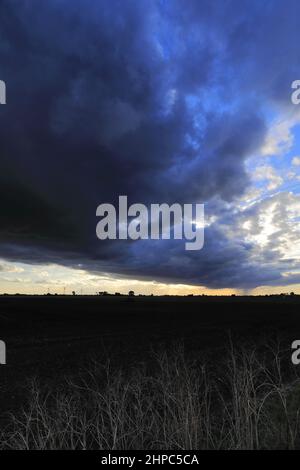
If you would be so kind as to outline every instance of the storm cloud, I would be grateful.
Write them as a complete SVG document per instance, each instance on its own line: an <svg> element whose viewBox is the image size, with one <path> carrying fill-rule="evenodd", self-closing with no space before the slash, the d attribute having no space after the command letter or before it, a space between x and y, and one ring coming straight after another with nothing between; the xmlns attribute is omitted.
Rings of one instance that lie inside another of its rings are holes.
<svg viewBox="0 0 300 470"><path fill-rule="evenodd" d="M0 107L0 256L5 259L33 263L55 263L75 267L79 264L92 272L106 272L143 279L152 279L216 287L249 287L271 283L281 278L280 269L266 259L263 263L252 256L253 242L231 237L224 228L236 223L234 213L235 201L242 196L250 183L244 162L262 146L267 133L266 110L270 104L284 109L289 103L290 84L296 77L300 59L296 42L300 8L299 1L266 1L224 2L169 0L114 0L32 1L2 0L0 7L0 77L7 84L7 104ZM187 253L179 241L124 241L100 242L96 237L96 207L103 202L116 203L121 194L128 195L129 203L205 203L209 215L217 218L207 229L204 250Z"/></svg>

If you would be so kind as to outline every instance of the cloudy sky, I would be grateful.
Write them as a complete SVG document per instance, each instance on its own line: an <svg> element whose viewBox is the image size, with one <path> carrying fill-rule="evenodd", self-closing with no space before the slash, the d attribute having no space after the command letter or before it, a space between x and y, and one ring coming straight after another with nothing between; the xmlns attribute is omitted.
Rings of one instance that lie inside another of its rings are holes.
<svg viewBox="0 0 300 470"><path fill-rule="evenodd" d="M226 293L300 291L300 107L291 103L291 83L300 77L299 28L300 2L291 0L212 1L200 0L2 0L0 4L0 77L7 85L7 105L0 105L0 292L61 293L73 290L91 293L101 290L126 292L130 289L143 293ZM204 203L206 216L205 243L201 251L184 251L184 240L99 241L96 236L96 207L103 202L116 203L121 194L128 195L129 203Z"/></svg>

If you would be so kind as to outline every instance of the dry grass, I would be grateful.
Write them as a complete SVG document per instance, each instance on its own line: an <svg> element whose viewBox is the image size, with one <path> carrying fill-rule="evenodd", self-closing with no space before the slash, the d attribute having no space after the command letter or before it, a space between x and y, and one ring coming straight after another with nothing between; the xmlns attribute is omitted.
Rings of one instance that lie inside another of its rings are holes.
<svg viewBox="0 0 300 470"><path fill-rule="evenodd" d="M266 348L262 353L249 348L235 348L231 341L226 355L220 358L216 367L216 361L186 354L182 345L151 353L149 359L130 369L112 365L109 360L90 361L89 366L75 376L67 377L58 385L41 384L34 380L30 384L28 404L21 412L9 416L8 426L1 431L1 449L107 449L111 450L148 449L178 450L219 449L240 449L297 448L300 444L299 437L300 383L297 378L282 372L283 356L278 348Z"/></svg>

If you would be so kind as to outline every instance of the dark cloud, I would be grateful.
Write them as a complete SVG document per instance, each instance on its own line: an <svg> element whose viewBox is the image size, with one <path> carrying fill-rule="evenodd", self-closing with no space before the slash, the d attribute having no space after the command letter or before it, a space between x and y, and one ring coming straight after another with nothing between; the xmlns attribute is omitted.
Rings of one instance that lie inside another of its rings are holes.
<svg viewBox="0 0 300 470"><path fill-rule="evenodd" d="M249 181L244 166L245 158L261 146L266 130L263 114L263 100L283 101L299 62L295 41L300 7L296 2L243 2L242 7L233 2L98 0L53 1L42 4L38 1L1 0L0 9L0 77L7 82L8 104L0 109L0 193L2 209L0 223L1 257L34 263L55 262L75 267L80 262L93 271L105 271L142 278L161 279L218 287L252 286L271 280L279 274L262 267L259 272L248 258L249 247L229 239L216 227L209 228L204 250L195 254L185 252L182 244L173 242L100 242L95 235L95 209L102 202L116 202L119 194L127 194L130 202L209 202L215 199L231 202L245 190Z"/></svg>

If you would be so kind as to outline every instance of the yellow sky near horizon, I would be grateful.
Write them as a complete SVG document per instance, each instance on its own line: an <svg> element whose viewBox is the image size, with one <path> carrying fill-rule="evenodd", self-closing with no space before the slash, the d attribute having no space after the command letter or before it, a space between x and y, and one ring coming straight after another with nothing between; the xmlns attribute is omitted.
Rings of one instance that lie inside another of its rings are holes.
<svg viewBox="0 0 300 470"><path fill-rule="evenodd" d="M300 285L296 284L287 286L262 286L245 291L240 289L232 289L228 288L220 289L213 289L202 286L197 286L180 283L170 283L151 280L141 280L117 276L108 273L98 274L92 273L85 270L81 267L73 268L53 264L45 265L31 265L23 263L9 262L4 260L0 260L0 295L5 293L12 294L18 293L23 294L46 294L44 293L70 294L74 291L79 294L95 294L100 291L106 291L110 293L118 292L125 294L132 289L136 294L155 295L186 295L190 294L199 295L204 294L209 295L254 294L252 295L276 294L284 292L294 292L300 294Z"/></svg>

